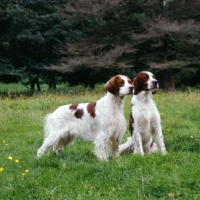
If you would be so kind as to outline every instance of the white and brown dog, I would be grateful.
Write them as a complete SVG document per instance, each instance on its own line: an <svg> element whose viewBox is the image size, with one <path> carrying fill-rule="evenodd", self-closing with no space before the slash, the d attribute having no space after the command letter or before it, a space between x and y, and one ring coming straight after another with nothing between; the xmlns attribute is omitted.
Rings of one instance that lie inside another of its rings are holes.
<svg viewBox="0 0 200 200"><path fill-rule="evenodd" d="M41 157L45 151L52 147L58 156L64 148L64 146L73 142L77 136L87 140L93 141L95 146L94 149L94 153L99 160L107 160L110 154L114 156L118 156L119 154L118 148L122 138L125 133L126 129L126 121L124 115L124 97L129 94L133 94L133 88L132 81L126 76L122 75L118 75L113 77L106 83L104 87L107 92L105 96L99 100L95 102L90 103L72 104L62 106L57 109L52 113L46 116L45 120L44 131L44 141L42 145L37 152L37 158Z"/></svg>
<svg viewBox="0 0 200 200"><path fill-rule="evenodd" d="M163 138L161 126L161 122L160 115L154 102L152 98L152 94L155 94L157 89L159 86L158 82L154 76L151 72L145 71L138 73L133 82L134 88L134 94L131 101L131 105L130 124L131 137L128 137L126 143L120 145L119 150L120 154L125 153L132 152L136 154L144 155L144 153L149 153L159 151L161 151L163 155L167 153L166 150ZM155 136L155 144L153 141L153 136Z"/></svg>

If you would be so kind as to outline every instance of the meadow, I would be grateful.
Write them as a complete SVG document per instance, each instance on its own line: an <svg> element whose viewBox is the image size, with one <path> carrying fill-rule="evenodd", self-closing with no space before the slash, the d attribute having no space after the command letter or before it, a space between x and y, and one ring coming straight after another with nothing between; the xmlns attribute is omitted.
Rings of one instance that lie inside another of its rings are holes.
<svg viewBox="0 0 200 200"><path fill-rule="evenodd" d="M78 138L73 145L67 146L60 157L56 157L51 150L49 154L45 154L41 159L36 159L36 153L43 141L43 119L45 115L53 111L60 105L71 103L90 102L95 101L102 97L105 93L101 87L91 90L80 87L54 92L46 92L36 93L30 97L23 94L13 97L9 95L6 96L2 95L0 101L0 150L1 154L0 159L0 199L19 200L26 199L49 200L80 200L113 200L174 199L181 199L185 200L200 199L200 183L199 179L200 175L200 91L187 89L184 93L179 91L166 93L160 90L153 97L161 114L163 133L168 154L165 157L158 153L142 156L130 154L121 156L118 158L110 158L108 162L99 162L93 154L93 143ZM127 96L125 103L124 112L128 122L131 96ZM127 131L123 139L123 143L129 135L128 123L127 124Z"/></svg>

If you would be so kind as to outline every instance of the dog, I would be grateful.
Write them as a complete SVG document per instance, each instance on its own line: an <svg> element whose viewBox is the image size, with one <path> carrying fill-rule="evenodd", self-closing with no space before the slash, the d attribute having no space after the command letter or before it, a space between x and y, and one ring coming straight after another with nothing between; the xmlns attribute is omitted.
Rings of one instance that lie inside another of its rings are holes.
<svg viewBox="0 0 200 200"><path fill-rule="evenodd" d="M94 153L100 161L107 160L110 155L115 156L119 156L119 145L121 142L122 138L126 131L126 121L124 115L124 104L125 96L133 93L133 84L131 80L126 76L122 75L118 75L111 78L104 86L105 90L107 91L105 96L99 100L95 102L89 103L73 104L65 105L59 107L52 113L46 116L45 120L44 129L44 141L42 145L37 152L37 157L40 158L44 153L44 152L52 147L56 154L60 155L65 146L71 143L78 137L94 142Z"/></svg>
<svg viewBox="0 0 200 200"><path fill-rule="evenodd" d="M128 137L126 143L119 146L119 150L120 154L133 152L135 154L144 155L144 153L151 153L159 151L164 155L167 153L164 142L161 126L161 120L160 115L154 102L151 95L156 93L156 91L159 87L158 81L157 81L152 73L147 71L143 71L139 73L136 76L133 81L134 89L134 94L131 101L131 110L129 122L130 126L131 137ZM153 135L155 138L155 142L153 142Z"/></svg>

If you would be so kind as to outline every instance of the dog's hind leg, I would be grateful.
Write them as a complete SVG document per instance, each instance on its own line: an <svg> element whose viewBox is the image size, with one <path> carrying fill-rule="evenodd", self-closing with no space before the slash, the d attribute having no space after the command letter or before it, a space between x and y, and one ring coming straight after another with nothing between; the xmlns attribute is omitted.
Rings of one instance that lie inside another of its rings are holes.
<svg viewBox="0 0 200 200"><path fill-rule="evenodd" d="M37 158L40 158L45 152L46 151L51 147L49 145L49 147L44 144L37 150Z"/></svg>
<svg viewBox="0 0 200 200"><path fill-rule="evenodd" d="M154 143L150 132L149 134L150 136L148 140L146 137L146 140L144 144L143 143L143 148L145 153L154 153L159 150L158 149L158 148L156 143Z"/></svg>
<svg viewBox="0 0 200 200"><path fill-rule="evenodd" d="M126 143L120 145L119 148L119 154L122 154L133 153L134 149L134 143L132 137L128 137Z"/></svg>
<svg viewBox="0 0 200 200"><path fill-rule="evenodd" d="M61 138L53 145L53 149L58 157L59 156L60 156L62 151L63 151L65 146L71 143L75 140L75 135L69 135L71 134L67 135L67 138L66 136Z"/></svg>
<svg viewBox="0 0 200 200"><path fill-rule="evenodd" d="M37 150L37 157L40 158L45 152L46 151L51 147L53 146L57 139L55 135L56 134L50 134L49 136L45 138L43 143L41 147Z"/></svg>

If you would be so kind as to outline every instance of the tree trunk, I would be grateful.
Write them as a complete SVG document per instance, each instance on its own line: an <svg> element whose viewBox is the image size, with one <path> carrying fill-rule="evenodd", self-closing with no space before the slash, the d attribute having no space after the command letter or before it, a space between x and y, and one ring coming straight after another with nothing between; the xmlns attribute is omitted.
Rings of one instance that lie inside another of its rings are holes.
<svg viewBox="0 0 200 200"><path fill-rule="evenodd" d="M49 79L49 89L48 87L49 90L54 89L56 90L56 79L54 73L52 74L51 72L48 77Z"/></svg>
<svg viewBox="0 0 200 200"><path fill-rule="evenodd" d="M32 92L33 91L35 90L35 84L32 76L29 76L29 81Z"/></svg>
<svg viewBox="0 0 200 200"><path fill-rule="evenodd" d="M40 91L41 91L41 89L39 81L39 76L38 74L36 78L37 90Z"/></svg>
<svg viewBox="0 0 200 200"><path fill-rule="evenodd" d="M159 75L159 79L160 87L166 91L174 91L175 89L174 85L173 76L172 70L171 70L165 69L167 70L163 70Z"/></svg>
<svg viewBox="0 0 200 200"><path fill-rule="evenodd" d="M39 75L30 75L29 78L30 86L32 91L36 90L35 89L35 83L37 86L37 90L40 91L41 90L39 82Z"/></svg>
<svg viewBox="0 0 200 200"><path fill-rule="evenodd" d="M55 91L56 89L56 83L51 81L49 82L49 86L48 90L54 89Z"/></svg>

